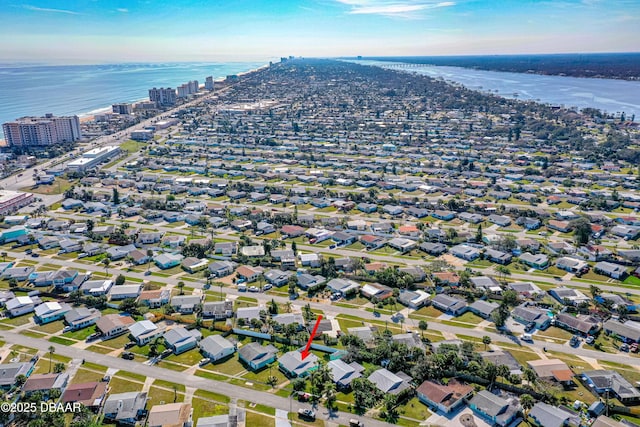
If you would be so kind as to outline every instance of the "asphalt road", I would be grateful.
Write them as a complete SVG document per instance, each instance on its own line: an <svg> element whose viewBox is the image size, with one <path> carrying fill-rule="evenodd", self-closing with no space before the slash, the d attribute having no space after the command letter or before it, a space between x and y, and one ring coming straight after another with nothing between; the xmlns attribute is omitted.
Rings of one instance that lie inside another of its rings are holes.
<svg viewBox="0 0 640 427"><path fill-rule="evenodd" d="M183 385L222 394L231 398L239 399L260 404L279 409L296 412L301 408L306 409L312 407L308 404L302 404L292 399L285 398L266 392L251 390L240 386L212 380L154 366L146 365L142 363L123 359L66 346L54 344L42 339L33 338L2 330L0 334L6 342L36 349L47 353L50 346L55 347L55 353L75 359L84 359L110 368L132 372L151 378L161 379ZM318 407L314 409L318 418L345 425L349 425L349 419L358 417L352 414L340 412L329 414L325 407ZM368 418L362 418L368 426L377 427L390 426L391 424Z"/></svg>
<svg viewBox="0 0 640 427"><path fill-rule="evenodd" d="M443 332L478 337L489 336L494 343L504 342L542 349L546 347L547 349L591 358L599 360L605 360L617 363L633 365L640 367L640 358L636 358L624 353L612 354L581 348L576 349L569 346L541 341L536 341L532 343L523 343L513 336L449 325L431 321L428 329ZM281 303L291 302L292 306L300 310L308 303L313 308L319 309L330 315L346 314L359 317L364 321L373 320L394 323L390 315L381 314L378 318L371 312L354 308L339 307L328 304L301 300L289 300L288 298L270 294L241 292L234 288L224 287L223 292L228 295L248 295L257 299L260 304L265 304L272 300ZM104 272L104 267L80 263L72 261L49 258L38 258L49 264L58 265L62 267L99 272ZM146 276L142 273L128 272L124 269L116 270L130 277L142 280L150 280L162 283L175 285L179 279L168 277ZM7 252L8 256L18 259L30 259L23 252ZM417 321L407 318L405 326L417 331ZM202 288L205 283L187 281L186 285L196 288ZM211 290L216 290L214 286Z"/></svg>

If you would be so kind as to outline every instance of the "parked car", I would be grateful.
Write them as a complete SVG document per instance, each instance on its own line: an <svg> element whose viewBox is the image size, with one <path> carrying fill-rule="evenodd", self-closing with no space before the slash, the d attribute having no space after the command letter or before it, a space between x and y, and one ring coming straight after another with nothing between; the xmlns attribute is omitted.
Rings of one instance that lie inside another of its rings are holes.
<svg viewBox="0 0 640 427"><path fill-rule="evenodd" d="M570 340L570 345L573 347L578 347L580 343L580 338L574 335Z"/></svg>
<svg viewBox="0 0 640 427"><path fill-rule="evenodd" d="M272 285L269 283L268 283L264 285L263 288L264 291L272 289Z"/></svg>
<svg viewBox="0 0 640 427"><path fill-rule="evenodd" d="M124 349L129 349L135 346L136 344L137 343L132 341L130 342L129 342L124 345Z"/></svg>
<svg viewBox="0 0 640 427"><path fill-rule="evenodd" d="M362 421L355 419L350 419L349 422L349 427L364 427L364 423Z"/></svg>
<svg viewBox="0 0 640 427"><path fill-rule="evenodd" d="M592 345L595 341L595 337L590 335L586 338L585 343L588 345Z"/></svg>
<svg viewBox="0 0 640 427"><path fill-rule="evenodd" d="M521 336L521 340L529 342L533 342L532 334L526 333Z"/></svg>
<svg viewBox="0 0 640 427"><path fill-rule="evenodd" d="M624 343L620 345L619 350L625 352L629 352L630 348L628 344Z"/></svg>
<svg viewBox="0 0 640 427"><path fill-rule="evenodd" d="M132 352L123 352L121 356L123 359L128 360L133 360L135 356L134 355Z"/></svg>
<svg viewBox="0 0 640 427"><path fill-rule="evenodd" d="M525 327L525 332L532 332L535 328L535 323L531 322L532 323L528 323Z"/></svg>
<svg viewBox="0 0 640 427"><path fill-rule="evenodd" d="M38 253L32 252L31 255L31 257L36 258L38 258L40 255Z"/></svg>
<svg viewBox="0 0 640 427"><path fill-rule="evenodd" d="M299 417L305 419L309 420L314 421L316 417L314 411L310 409L299 409L298 412Z"/></svg>
<svg viewBox="0 0 640 427"><path fill-rule="evenodd" d="M27 249L26 251L25 249L25 254L29 255L32 254L33 250L32 252L32 249Z"/></svg>
<svg viewBox="0 0 640 427"><path fill-rule="evenodd" d="M248 288L248 291L251 292L259 292L259 288L255 286L252 286Z"/></svg>
<svg viewBox="0 0 640 427"><path fill-rule="evenodd" d="M96 332L96 333L89 335L86 340L88 342L92 341L100 337L101 335L101 333L100 332Z"/></svg>
<svg viewBox="0 0 640 427"><path fill-rule="evenodd" d="M200 360L199 365L199 366L203 366L209 363L210 361L210 359L208 358L204 358Z"/></svg>

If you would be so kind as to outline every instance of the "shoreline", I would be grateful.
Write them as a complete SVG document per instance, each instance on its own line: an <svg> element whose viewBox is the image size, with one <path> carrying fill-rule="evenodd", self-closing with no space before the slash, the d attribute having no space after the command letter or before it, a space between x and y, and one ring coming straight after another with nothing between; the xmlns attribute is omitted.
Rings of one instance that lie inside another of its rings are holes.
<svg viewBox="0 0 640 427"><path fill-rule="evenodd" d="M44 111L47 112L52 112L56 115L63 116L77 116L82 123L93 120L96 115L112 111L112 105L116 103L129 103L134 104L143 101L148 101L148 96L143 98L137 98L131 101L125 100L117 100L109 104L103 106L74 113L61 113L53 111ZM265 68L269 67L269 59L264 64L256 67L256 63L250 64L246 64L250 67L253 66L253 68L235 74L239 76L244 76L261 70ZM39 115L31 111L25 111L12 118L8 117L3 121L9 122L19 117L37 115ZM6 141L2 132L2 128L0 126L0 147L2 147L2 141L4 141L6 147ZM226 79L226 75L214 79L214 82L222 82ZM228 65L225 63L214 63L218 65ZM239 63L230 63L231 65L239 65ZM76 108L68 108L72 111Z"/></svg>
<svg viewBox="0 0 640 427"><path fill-rule="evenodd" d="M76 114L78 117L81 123L86 122L93 121L98 114L105 113L112 111L111 105L105 107L99 108L85 112ZM241 76L245 76L265 69L269 67L269 64L266 64L259 67L235 74ZM148 97L130 101L122 101L119 103L128 103L135 104L140 102L149 101ZM226 80L226 76L214 79L214 82L223 82ZM199 89L204 88L204 84L199 85ZM0 143L5 140L0 139Z"/></svg>

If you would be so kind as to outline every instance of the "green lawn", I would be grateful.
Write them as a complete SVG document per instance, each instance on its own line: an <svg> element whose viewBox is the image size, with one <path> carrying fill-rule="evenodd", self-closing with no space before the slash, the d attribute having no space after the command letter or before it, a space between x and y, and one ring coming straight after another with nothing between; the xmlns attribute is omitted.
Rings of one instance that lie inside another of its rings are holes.
<svg viewBox="0 0 640 427"><path fill-rule="evenodd" d="M551 326L547 330L543 331L539 331L535 336L541 338L552 338L566 340L570 340L573 334L557 327Z"/></svg>
<svg viewBox="0 0 640 427"><path fill-rule="evenodd" d="M105 373L100 373L92 371L85 369L79 368L75 375L71 381L71 384L88 383L86 382L100 381L103 377Z"/></svg>
<svg viewBox="0 0 640 427"><path fill-rule="evenodd" d="M74 339L80 341L84 341L90 335L96 332L96 328L95 325L94 325L78 330L64 333L62 336L70 339Z"/></svg>
<svg viewBox="0 0 640 427"><path fill-rule="evenodd" d="M200 418L205 417L227 414L229 410L227 406L196 397L192 398L193 420L196 421ZM247 423L247 426L252 425Z"/></svg>
<svg viewBox="0 0 640 427"><path fill-rule="evenodd" d="M116 376L112 378L109 385L111 394L130 392L137 391L142 391L143 387L143 384L130 381L130 380Z"/></svg>
<svg viewBox="0 0 640 427"><path fill-rule="evenodd" d="M246 425L249 426L272 427L275 426L275 418L264 415L258 413L250 412L246 412Z"/></svg>
<svg viewBox="0 0 640 427"><path fill-rule="evenodd" d="M190 366L197 364L202 358L202 356L197 349L193 349L178 355L173 355L168 356L165 360Z"/></svg>
<svg viewBox="0 0 640 427"><path fill-rule="evenodd" d="M196 390L194 394L195 397L199 397L205 399L227 404L230 402L230 398L228 396L209 391L203 390Z"/></svg>
<svg viewBox="0 0 640 427"><path fill-rule="evenodd" d="M67 339L62 337L54 336L50 338L49 337L49 341L53 343L61 344L67 346L71 346L76 343L76 341Z"/></svg>
<svg viewBox="0 0 640 427"><path fill-rule="evenodd" d="M61 331L64 327L65 326L63 320L53 322L42 325L40 325L35 329L37 333L38 332L43 332L48 334L52 334Z"/></svg>
<svg viewBox="0 0 640 427"><path fill-rule="evenodd" d="M173 403L176 402L184 402L184 394L178 392L173 390L167 390L152 386L149 390L148 396L149 402L152 405Z"/></svg>
<svg viewBox="0 0 640 427"><path fill-rule="evenodd" d="M245 370L246 369L239 361L237 357L234 356L221 363L210 363L202 367L206 370L209 370L228 375L235 375Z"/></svg>
<svg viewBox="0 0 640 427"><path fill-rule="evenodd" d="M31 315L28 314L20 316L11 318L7 318L0 320L0 323L9 325L18 326L24 325L28 323L29 323Z"/></svg>
<svg viewBox="0 0 640 427"><path fill-rule="evenodd" d="M633 276L628 276L623 282L623 284L638 286L640 286L640 278Z"/></svg>

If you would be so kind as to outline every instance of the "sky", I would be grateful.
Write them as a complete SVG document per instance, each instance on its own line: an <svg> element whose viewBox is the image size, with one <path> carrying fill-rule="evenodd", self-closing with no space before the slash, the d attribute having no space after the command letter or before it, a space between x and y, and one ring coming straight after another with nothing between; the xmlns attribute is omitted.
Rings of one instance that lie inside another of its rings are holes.
<svg viewBox="0 0 640 427"><path fill-rule="evenodd" d="M357 56L408 56L588 52L631 52L640 50L640 0L302 0L0 0L0 62L77 63L211 61L243 61L272 59L290 55L312 57Z"/></svg>

